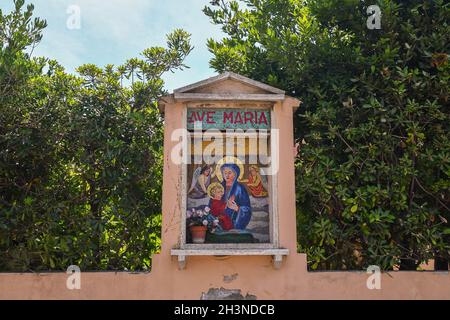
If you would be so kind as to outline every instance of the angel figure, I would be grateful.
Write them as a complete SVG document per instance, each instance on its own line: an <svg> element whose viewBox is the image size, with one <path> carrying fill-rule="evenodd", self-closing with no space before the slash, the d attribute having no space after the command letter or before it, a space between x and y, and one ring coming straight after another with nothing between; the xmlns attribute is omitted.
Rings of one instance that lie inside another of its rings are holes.
<svg viewBox="0 0 450 320"><path fill-rule="evenodd" d="M250 173L248 177L247 184L248 189L249 187L250 194L254 197L258 198L262 197L266 197L268 194L266 190L267 188L267 184L265 180L261 176L259 167L255 165L251 165L249 169Z"/></svg>
<svg viewBox="0 0 450 320"><path fill-rule="evenodd" d="M211 165L205 165L194 170L191 186L188 192L191 198L196 199L203 198L207 196L207 189L211 182L211 178L215 175L212 172Z"/></svg>

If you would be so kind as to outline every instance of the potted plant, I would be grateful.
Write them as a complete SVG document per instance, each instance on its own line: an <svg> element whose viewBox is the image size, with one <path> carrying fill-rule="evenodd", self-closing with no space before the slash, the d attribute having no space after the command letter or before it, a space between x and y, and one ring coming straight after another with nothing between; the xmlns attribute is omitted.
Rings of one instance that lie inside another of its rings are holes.
<svg viewBox="0 0 450 320"><path fill-rule="evenodd" d="M202 209L196 209L194 208L186 213L186 225L189 229L191 233L192 238L192 242L196 244L200 244L205 242L206 234L208 230L213 234L219 224L219 220L210 213L210 208L206 206Z"/></svg>

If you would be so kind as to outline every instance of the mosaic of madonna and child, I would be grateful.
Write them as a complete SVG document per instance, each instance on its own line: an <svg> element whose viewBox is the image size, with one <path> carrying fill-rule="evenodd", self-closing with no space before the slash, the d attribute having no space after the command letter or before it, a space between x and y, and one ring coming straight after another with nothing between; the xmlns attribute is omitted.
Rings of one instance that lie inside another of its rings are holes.
<svg viewBox="0 0 450 320"><path fill-rule="evenodd" d="M235 157L225 157L214 165L190 165L188 177L187 206L186 219L187 234L186 243L270 243L269 230L269 205L267 177L260 174L260 168L257 164L245 165Z"/></svg>

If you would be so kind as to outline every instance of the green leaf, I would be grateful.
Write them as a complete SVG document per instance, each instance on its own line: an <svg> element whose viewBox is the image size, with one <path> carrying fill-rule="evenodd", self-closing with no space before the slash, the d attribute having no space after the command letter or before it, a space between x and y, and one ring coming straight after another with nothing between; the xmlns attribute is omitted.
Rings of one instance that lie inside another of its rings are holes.
<svg viewBox="0 0 450 320"><path fill-rule="evenodd" d="M55 268L55 264L54 260L50 257L49 260L50 266L53 270Z"/></svg>
<svg viewBox="0 0 450 320"><path fill-rule="evenodd" d="M30 206L32 204L33 200L34 199L30 197L26 197L24 200L24 204L27 206Z"/></svg>
<svg viewBox="0 0 450 320"><path fill-rule="evenodd" d="M354 213L358 210L358 205L356 204L351 207L351 212Z"/></svg>

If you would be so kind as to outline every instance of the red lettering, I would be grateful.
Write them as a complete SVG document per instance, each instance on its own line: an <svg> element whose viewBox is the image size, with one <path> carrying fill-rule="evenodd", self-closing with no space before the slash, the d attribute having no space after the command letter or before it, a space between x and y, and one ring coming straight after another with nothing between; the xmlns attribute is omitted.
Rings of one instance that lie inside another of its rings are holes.
<svg viewBox="0 0 450 320"><path fill-rule="evenodd" d="M208 112L207 113L207 117L206 122L209 124L213 124L217 123L213 120L213 116L215 113L215 111L210 111Z"/></svg>
<svg viewBox="0 0 450 320"><path fill-rule="evenodd" d="M201 112L201 116L200 117L200 112L197 112L197 117L198 121L202 121L203 122L205 116L205 112Z"/></svg>
<svg viewBox="0 0 450 320"><path fill-rule="evenodd" d="M243 122L242 117L240 112L237 112L235 116L235 124L239 123L242 124Z"/></svg>
<svg viewBox="0 0 450 320"><path fill-rule="evenodd" d="M188 123L194 123L196 120L196 114L195 112L191 112L189 117L188 118Z"/></svg>
<svg viewBox="0 0 450 320"><path fill-rule="evenodd" d="M267 119L265 115L265 112L261 112L261 114L259 120L259 124L262 124L264 121L264 124L268 125Z"/></svg>
<svg viewBox="0 0 450 320"><path fill-rule="evenodd" d="M233 123L233 113L232 111L227 114L227 112L224 112L223 115L223 122L224 124L228 121L227 120L231 123Z"/></svg>
<svg viewBox="0 0 450 320"><path fill-rule="evenodd" d="M251 112L245 112L244 119L245 124L249 123L247 122L253 123L254 114Z"/></svg>

